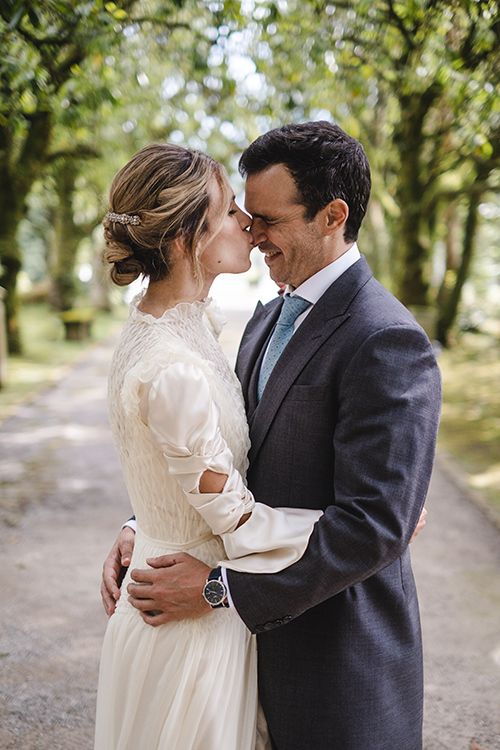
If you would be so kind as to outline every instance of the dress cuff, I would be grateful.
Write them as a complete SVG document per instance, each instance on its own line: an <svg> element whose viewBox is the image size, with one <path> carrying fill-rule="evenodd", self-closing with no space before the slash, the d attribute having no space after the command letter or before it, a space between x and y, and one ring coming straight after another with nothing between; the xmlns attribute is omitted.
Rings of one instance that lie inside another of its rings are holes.
<svg viewBox="0 0 500 750"><path fill-rule="evenodd" d="M303 555L306 549L315 524L323 514L323 511L307 509L273 508L258 502L254 505L250 518L231 533L221 534L228 559L217 564L233 570L252 573L276 573L298 561Z"/></svg>

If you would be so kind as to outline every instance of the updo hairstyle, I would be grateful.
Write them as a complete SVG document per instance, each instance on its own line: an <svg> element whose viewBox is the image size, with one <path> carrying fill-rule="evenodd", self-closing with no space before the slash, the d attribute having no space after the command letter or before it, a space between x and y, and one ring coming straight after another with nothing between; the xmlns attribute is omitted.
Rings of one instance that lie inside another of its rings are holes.
<svg viewBox="0 0 500 750"><path fill-rule="evenodd" d="M123 286L131 283L142 274L154 282L168 276L172 263L170 248L173 240L181 238L191 260L195 277L200 278L198 255L200 240L209 233L208 216L210 205L208 187L212 178L216 178L223 195L229 191L222 166L205 154L168 143L149 145L139 151L116 175L111 186L109 198L109 211L103 223L105 243L104 260L112 265L111 278L118 285ZM118 221L120 214L126 223Z"/></svg>

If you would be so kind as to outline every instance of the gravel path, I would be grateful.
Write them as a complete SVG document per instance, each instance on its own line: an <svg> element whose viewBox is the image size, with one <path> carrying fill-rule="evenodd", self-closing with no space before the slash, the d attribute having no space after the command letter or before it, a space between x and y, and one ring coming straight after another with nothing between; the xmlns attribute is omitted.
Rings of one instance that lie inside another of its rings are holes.
<svg viewBox="0 0 500 750"><path fill-rule="evenodd" d="M119 525L128 514L128 502L107 426L105 399L105 380L110 357L110 346L96 346L59 384L21 409L0 427L0 748L4 750L91 750L96 679L100 644L105 624L98 593L101 564ZM425 750L500 750L500 535L439 465L431 487L428 528L414 546L414 565L420 592L426 652L426 702ZM228 351L234 355L241 315L225 333Z"/></svg>

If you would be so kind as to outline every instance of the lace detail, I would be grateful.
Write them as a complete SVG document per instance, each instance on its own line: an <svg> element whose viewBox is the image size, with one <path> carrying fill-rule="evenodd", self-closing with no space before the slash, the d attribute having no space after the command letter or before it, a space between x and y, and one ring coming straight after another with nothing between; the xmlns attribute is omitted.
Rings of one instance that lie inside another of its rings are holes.
<svg viewBox="0 0 500 750"><path fill-rule="evenodd" d="M220 430L234 457L234 465L245 478L247 467L247 455L250 445L241 387L216 338L220 324L211 300L181 303L168 310L158 318L139 310L137 306L142 298L140 294L132 302L128 321L125 325L113 357L109 380L109 405L111 426L120 455L131 503L143 531L154 538L181 544L210 531L203 520L187 502L173 477L168 474L165 461L147 426L142 422L139 410L140 389L142 384L149 381L163 368L176 362L194 364L202 370L207 379L213 399L220 411Z"/></svg>
<svg viewBox="0 0 500 750"><path fill-rule="evenodd" d="M139 309L139 305L144 297L145 290L134 297L130 306L130 312L131 316L138 316L152 325L167 319L180 321L198 312L205 316L214 336L218 338L223 328L227 322L222 312L211 297L201 301L185 302L181 302L173 307L166 310L160 317L156 317Z"/></svg>

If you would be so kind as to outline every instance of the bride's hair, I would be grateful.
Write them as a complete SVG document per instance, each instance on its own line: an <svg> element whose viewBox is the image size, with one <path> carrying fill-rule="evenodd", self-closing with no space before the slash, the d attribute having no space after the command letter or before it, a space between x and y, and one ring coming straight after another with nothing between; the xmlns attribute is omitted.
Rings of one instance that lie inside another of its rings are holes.
<svg viewBox="0 0 500 750"><path fill-rule="evenodd" d="M206 154L168 143L149 145L140 150L116 175L111 186L109 198L109 210L103 222L105 242L104 260L112 265L111 278L118 285L128 285L142 274L155 281L165 278L169 273L172 264L170 247L173 240L180 238L192 262L194 275L200 277L198 253L200 242L214 227L209 227L208 214L210 206L209 185L214 176L224 198L229 190L222 166Z"/></svg>

